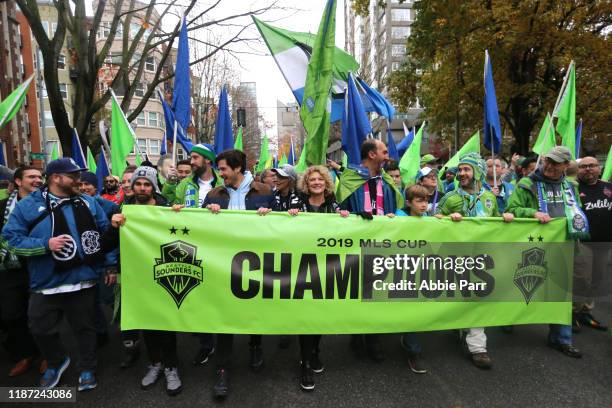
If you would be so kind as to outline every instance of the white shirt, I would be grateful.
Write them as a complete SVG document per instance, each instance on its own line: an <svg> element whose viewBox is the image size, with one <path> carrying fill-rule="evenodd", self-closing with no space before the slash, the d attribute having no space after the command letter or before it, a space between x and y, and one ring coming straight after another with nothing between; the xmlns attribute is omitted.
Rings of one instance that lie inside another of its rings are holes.
<svg viewBox="0 0 612 408"><path fill-rule="evenodd" d="M213 189L212 188L212 183L214 178L205 181L199 178L198 177L199 193L199 207L201 208L203 204L208 192Z"/></svg>

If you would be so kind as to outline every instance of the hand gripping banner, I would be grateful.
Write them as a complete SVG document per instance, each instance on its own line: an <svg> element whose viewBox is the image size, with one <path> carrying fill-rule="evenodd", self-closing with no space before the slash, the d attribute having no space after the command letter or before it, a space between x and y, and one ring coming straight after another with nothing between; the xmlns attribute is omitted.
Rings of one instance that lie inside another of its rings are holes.
<svg viewBox="0 0 612 408"><path fill-rule="evenodd" d="M301 213L294 217L284 213L272 213L262 217L248 211L223 211L216 215L201 209L184 209L178 213L167 208L147 206L124 206L127 223L121 229L121 329L146 329L197 332L249 334L334 334L424 331L474 327L542 323L570 324L571 314L573 257L574 243L566 241L565 219L561 219L542 225L535 220L517 219L510 223L491 218L465 219L459 222L431 217L376 217L370 222L354 215L344 219L338 215Z"/></svg>

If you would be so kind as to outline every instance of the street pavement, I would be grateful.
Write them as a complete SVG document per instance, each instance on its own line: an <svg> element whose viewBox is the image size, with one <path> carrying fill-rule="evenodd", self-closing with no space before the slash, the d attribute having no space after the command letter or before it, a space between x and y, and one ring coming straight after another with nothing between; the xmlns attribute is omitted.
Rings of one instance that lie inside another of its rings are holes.
<svg viewBox="0 0 612 408"><path fill-rule="evenodd" d="M252 373L248 367L248 336L237 336L234 348L235 356L231 373L231 393L224 402L215 401L210 394L214 379L214 359L205 366L194 367L190 362L198 347L197 338L190 334L180 334L178 342L180 362L179 371L184 388L180 395L173 397L166 395L163 378L153 389L145 391L138 386L146 368L146 356L144 348L137 366L123 370L118 367L122 356L119 334L116 327L111 328L111 341L99 352L98 389L77 394L77 407L203 407L219 405L226 407L439 407L552 407L612 407L612 333L585 328L574 337L574 342L584 353L584 359L572 359L546 346L547 327L543 325L516 326L513 333L508 334L497 328L487 328L489 351L495 366L489 371L480 370L472 365L464 348L458 343L456 334L451 331L420 333L419 338L423 346L423 362L429 370L428 374L418 375L411 372L407 365L405 352L401 349L398 335L385 335L382 340L387 357L383 363L375 363L366 358L356 358L349 347L349 336L324 336L321 343L321 357L326 367L325 372L316 376L316 389L308 394L299 388L299 348L296 336L287 350L278 348L278 336L264 336L265 367L260 373ZM34 386L39 379L35 369L17 378L6 377L9 367L6 352L0 351L0 386ZM612 323L612 303L599 303L595 315L606 322ZM63 386L76 386L78 375L73 362L62 379ZM70 330L64 330L63 336L69 349L76 350Z"/></svg>

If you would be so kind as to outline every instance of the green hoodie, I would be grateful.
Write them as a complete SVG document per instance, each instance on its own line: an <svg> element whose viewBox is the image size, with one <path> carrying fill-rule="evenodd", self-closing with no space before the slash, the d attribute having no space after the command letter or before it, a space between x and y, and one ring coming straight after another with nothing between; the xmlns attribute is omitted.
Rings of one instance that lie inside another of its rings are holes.
<svg viewBox="0 0 612 408"><path fill-rule="evenodd" d="M540 178L538 170L529 176L523 178L518 182L514 191L509 200L506 211L513 214L519 218L534 218L535 213L539 211L538 197L536 183L534 182L534 178ZM572 183L574 189L575 197L579 206L581 206L579 193L576 184Z"/></svg>
<svg viewBox="0 0 612 408"><path fill-rule="evenodd" d="M458 213L464 216L468 216L463 212L464 204L463 202L464 198L456 189L446 194L445 194L437 205L436 214L441 214L447 216L453 213ZM498 208L496 196L491 192L486 189L480 197L480 201L483 205L483 209L486 213L486 217L499 217L500 213Z"/></svg>
<svg viewBox="0 0 612 408"><path fill-rule="evenodd" d="M182 180L178 184L171 184L170 182L166 182L163 187L162 194L172 205L177 204L185 205L187 207L197 207L199 199L199 184L197 180L198 176L194 174L192 174ZM214 169L213 172L213 177L212 188L222 184L218 175Z"/></svg>

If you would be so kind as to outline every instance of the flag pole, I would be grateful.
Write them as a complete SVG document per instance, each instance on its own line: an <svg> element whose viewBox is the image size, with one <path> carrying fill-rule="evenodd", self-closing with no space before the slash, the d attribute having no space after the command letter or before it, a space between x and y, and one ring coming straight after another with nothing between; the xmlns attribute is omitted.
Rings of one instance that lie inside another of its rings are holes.
<svg viewBox="0 0 612 408"><path fill-rule="evenodd" d="M138 143L137 138L125 114L121 108L116 96L112 88L108 88L115 102L119 107L119 111L121 112L122 116L128 125L128 128L134 140L134 143L138 154L141 158L142 161L143 159L143 155L139 147Z"/></svg>
<svg viewBox="0 0 612 408"><path fill-rule="evenodd" d="M172 154L172 160L175 164L176 166L176 157L177 145L176 147L177 139L177 130L178 124L176 118L174 121L173 137Z"/></svg>
<svg viewBox="0 0 612 408"><path fill-rule="evenodd" d="M550 118L549 125L546 131L546 136L550 132L553 125L553 119L559 104L567 86L567 83L569 78L569 74L574 63L573 59L565 75L564 80L553 109L553 113ZM536 169L539 165L541 156L539 154L536 164ZM556 135L555 138L556 140Z"/></svg>

